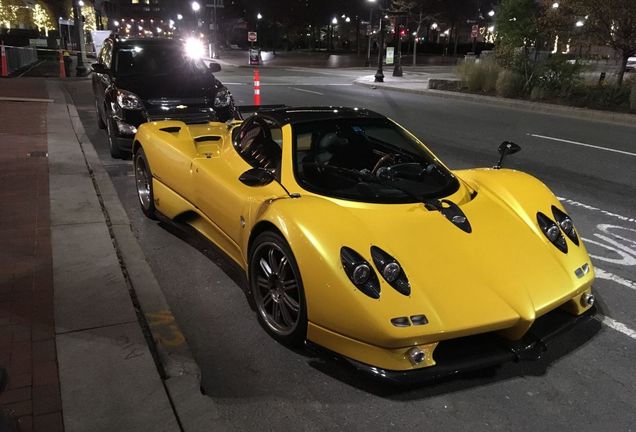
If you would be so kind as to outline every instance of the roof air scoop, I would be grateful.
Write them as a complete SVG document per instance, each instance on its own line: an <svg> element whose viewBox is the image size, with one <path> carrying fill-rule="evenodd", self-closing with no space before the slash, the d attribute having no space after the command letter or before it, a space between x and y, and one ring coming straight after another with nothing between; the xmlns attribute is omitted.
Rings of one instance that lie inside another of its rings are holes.
<svg viewBox="0 0 636 432"><path fill-rule="evenodd" d="M443 216L460 229L468 233L472 233L472 229L468 219L459 206L458 206L452 201L444 199L445 200L428 200L424 202L424 206L430 211L439 211Z"/></svg>

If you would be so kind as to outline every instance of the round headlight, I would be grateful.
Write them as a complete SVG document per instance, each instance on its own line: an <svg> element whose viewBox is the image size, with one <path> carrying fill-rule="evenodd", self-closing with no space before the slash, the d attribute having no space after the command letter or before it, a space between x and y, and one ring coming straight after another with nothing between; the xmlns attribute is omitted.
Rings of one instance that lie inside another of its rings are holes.
<svg viewBox="0 0 636 432"><path fill-rule="evenodd" d="M560 234L559 228L555 225L551 225L553 226L548 227L545 233L548 238L551 242L554 242L559 238Z"/></svg>
<svg viewBox="0 0 636 432"><path fill-rule="evenodd" d="M382 275L387 282L391 283L395 281L399 276L401 272L401 268L399 264L395 262L391 262L384 267L382 271Z"/></svg>
<svg viewBox="0 0 636 432"><path fill-rule="evenodd" d="M355 285L361 285L368 281L369 277L370 277L371 271L370 267L367 264L363 263L357 265L354 269L352 273L352 279Z"/></svg>

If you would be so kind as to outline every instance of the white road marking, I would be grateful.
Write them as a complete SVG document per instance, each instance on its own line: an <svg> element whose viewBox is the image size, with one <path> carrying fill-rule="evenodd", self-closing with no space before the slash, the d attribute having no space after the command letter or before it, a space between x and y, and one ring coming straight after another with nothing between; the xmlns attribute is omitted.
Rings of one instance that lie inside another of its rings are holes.
<svg viewBox="0 0 636 432"><path fill-rule="evenodd" d="M298 91L310 93L320 95L325 95L322 93L310 90L303 89L292 87L293 89Z"/></svg>
<svg viewBox="0 0 636 432"><path fill-rule="evenodd" d="M527 134L527 135L538 138L549 140L558 141L580 146L602 150L623 154L631 156L636 156L636 153L629 152L615 149L598 146L564 139L546 136L535 134Z"/></svg>
<svg viewBox="0 0 636 432"><path fill-rule="evenodd" d="M595 266L596 277L600 279L608 280L612 281L629 288L636 290L636 282L630 280L606 271Z"/></svg>
<svg viewBox="0 0 636 432"><path fill-rule="evenodd" d="M0 97L0 101L19 102L36 102L51 103L55 101L52 99L33 98L13 97Z"/></svg>
<svg viewBox="0 0 636 432"><path fill-rule="evenodd" d="M601 322L609 327L630 337L631 338L636 340L636 331L617 321L611 318L606 316L601 316L603 317L599 317Z"/></svg>
<svg viewBox="0 0 636 432"><path fill-rule="evenodd" d="M633 218L621 215L611 212L586 204L579 202L566 198L560 197L556 197L561 201L566 203L570 205L584 208L588 210L595 211L602 213L607 216L613 217L626 222L632 222L636 223L636 218Z"/></svg>

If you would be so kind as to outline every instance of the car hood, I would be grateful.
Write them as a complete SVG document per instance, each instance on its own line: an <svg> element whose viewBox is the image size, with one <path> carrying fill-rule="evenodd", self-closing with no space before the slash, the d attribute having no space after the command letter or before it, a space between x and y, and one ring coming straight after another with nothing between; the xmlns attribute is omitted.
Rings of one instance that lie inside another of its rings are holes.
<svg viewBox="0 0 636 432"><path fill-rule="evenodd" d="M331 214L334 222L329 229L329 244L316 244L318 236L311 232L315 247L328 251L334 266L342 273L339 257L340 247L347 246L357 251L373 266L369 247L377 246L398 260L411 284L410 296L401 295L378 275L381 282L381 299L369 301L362 292L357 307L365 308L367 313L387 323L395 317L425 314L429 322L426 331L444 339L465 335L468 329L480 328L482 332L512 328L511 337L520 337L536 318L566 301L593 278L592 271L582 279L575 277L575 270L590 261L584 246L577 246L568 240L569 253L564 254L547 240L536 223L537 210L551 216L551 205L559 205L552 193L539 182L526 175L514 182L510 174L503 171L482 175L475 172L463 176L468 179L451 198L456 201L471 225L471 232L463 231L437 210L428 210L423 204L372 205L315 197L299 199L331 201L323 205L307 207L325 207L318 214ZM380 329L374 329L375 335L355 335L362 340L376 339ZM500 186L510 184L525 192L516 193ZM322 311L314 311L313 316L320 320ZM358 331L359 325L351 325L351 334ZM396 339L387 335L386 346ZM344 306L338 313L349 314Z"/></svg>
<svg viewBox="0 0 636 432"><path fill-rule="evenodd" d="M170 74L165 75L151 76L130 76L116 77L115 82L117 87L132 92L141 98L145 103L159 101L163 99L169 101L200 100L200 103L206 97L213 96L223 86L220 81L208 74L193 74L188 76L187 79L176 79Z"/></svg>

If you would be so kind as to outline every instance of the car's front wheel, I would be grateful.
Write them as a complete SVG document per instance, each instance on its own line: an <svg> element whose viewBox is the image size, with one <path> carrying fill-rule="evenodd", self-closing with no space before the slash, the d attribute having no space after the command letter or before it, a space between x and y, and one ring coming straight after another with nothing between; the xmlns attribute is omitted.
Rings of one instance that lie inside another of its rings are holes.
<svg viewBox="0 0 636 432"><path fill-rule="evenodd" d="M142 212L150 219L156 219L156 209L154 203L154 198L152 180L152 174L145 154L142 148L140 146L134 156L134 170L137 193Z"/></svg>
<svg viewBox="0 0 636 432"><path fill-rule="evenodd" d="M299 269L291 249L283 237L276 233L267 231L258 235L254 241L251 249L249 265L249 280L251 292L257 309L259 320L267 331L278 340L288 345L299 346L305 341L307 330L307 310L303 286Z"/></svg>

